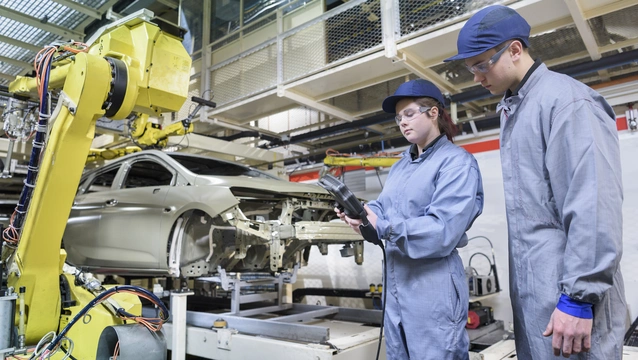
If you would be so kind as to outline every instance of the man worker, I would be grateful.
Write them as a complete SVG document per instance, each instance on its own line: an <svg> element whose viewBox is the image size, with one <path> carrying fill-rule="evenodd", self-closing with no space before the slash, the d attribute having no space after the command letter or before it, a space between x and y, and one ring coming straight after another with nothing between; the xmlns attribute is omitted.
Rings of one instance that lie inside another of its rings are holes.
<svg viewBox="0 0 638 360"><path fill-rule="evenodd" d="M458 54L445 61L463 60L474 79L493 94L505 94L498 106L501 123L500 135L501 157L509 237L510 291L514 318L514 333L518 359L546 359L561 356L582 359L621 359L626 315L626 305L623 281L619 266L622 253L622 188L619 143L613 109L600 94L575 79L549 70L540 60L534 61L528 52L530 25L514 10L506 6L496 5L482 9L470 18L460 32L457 44Z"/></svg>

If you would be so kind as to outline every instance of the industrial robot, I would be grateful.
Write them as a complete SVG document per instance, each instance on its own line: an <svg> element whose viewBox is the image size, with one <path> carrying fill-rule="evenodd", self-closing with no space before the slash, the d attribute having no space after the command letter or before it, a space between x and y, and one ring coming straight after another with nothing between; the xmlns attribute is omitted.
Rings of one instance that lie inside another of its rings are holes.
<svg viewBox="0 0 638 360"><path fill-rule="evenodd" d="M53 44L37 54L35 65L36 77L19 77L10 84L9 91L39 104L38 121L29 137L33 138L33 149L24 188L9 227L3 231L2 264L3 282L0 291L0 355L39 359L108 359L119 351L132 355L135 347L140 354L137 359L161 358L166 355L166 344L162 345L161 332L152 332L145 329L157 330L168 317L168 310L149 291L129 286L105 287L92 277L65 264L66 253L61 247L61 241L77 188L95 133L96 120L102 117L132 121L136 143L145 146L162 145L170 135L183 135L192 131L190 120L175 123L163 129L148 121L148 117L179 110L187 97L192 59L181 44L180 29L165 23L153 24L151 12L144 10L106 27L88 44L74 42ZM156 304L157 318L142 317L140 296Z"/></svg>

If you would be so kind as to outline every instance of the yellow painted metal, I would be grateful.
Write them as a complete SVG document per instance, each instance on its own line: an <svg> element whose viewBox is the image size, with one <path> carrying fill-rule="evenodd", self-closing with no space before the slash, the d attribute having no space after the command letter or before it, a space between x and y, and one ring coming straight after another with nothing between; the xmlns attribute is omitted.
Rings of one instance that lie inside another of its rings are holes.
<svg viewBox="0 0 638 360"><path fill-rule="evenodd" d="M131 136L134 138L136 143L145 147L154 146L162 148L168 144L168 136L181 136L193 132L194 127L192 123L189 123L186 129L183 122L176 122L167 126L163 127L157 124L148 121L148 115L142 114L134 120L131 130Z"/></svg>
<svg viewBox="0 0 638 360"><path fill-rule="evenodd" d="M166 111L178 111L187 96L190 66L190 58L178 39L162 32L155 25L139 20L130 20L99 38L86 53L79 53L70 65L51 70L55 85L64 83L56 111L55 122L42 155L39 173L28 211L25 218L18 248L12 259L8 284L15 288L26 287L25 301L27 308L26 340L28 345L35 345L48 331L59 331L66 318L61 318L59 278L66 253L60 249L63 233L94 134L96 120L104 115L103 105L111 88L111 67L104 57L121 59L127 66L128 81L122 106L113 119L123 119L134 111L154 114ZM119 323L119 318L104 316L90 331L73 331L74 336L82 337L75 344L76 351L86 354L75 358L89 359L95 356L95 342L85 341L88 337L97 339L105 326ZM9 87L19 92L33 93L35 81L19 77ZM87 296L77 295L79 308L89 301ZM81 290L74 288L73 292L79 295Z"/></svg>
<svg viewBox="0 0 638 360"><path fill-rule="evenodd" d="M60 301L59 276L61 239L82 172L87 153L94 136L95 121L104 114L101 107L107 96L111 77L109 65L102 57L81 53L76 56L75 64L69 68L63 92L70 101L69 105L63 107L61 99L58 106L60 110L41 160L40 169L30 206L24 224L15 260L20 275L12 273L8 280L9 285L15 288L26 287L27 320L26 339L28 344L36 343L44 334L58 328L60 309ZM75 114L70 111L70 107L75 109Z"/></svg>
<svg viewBox="0 0 638 360"><path fill-rule="evenodd" d="M104 328L113 325L119 325L124 324L123 320L113 316L113 313L103 305L98 305L93 308L68 331L67 336L73 340L75 345L72 355L77 359L90 359L95 358L99 337ZM60 329L64 328L82 309L85 305L91 302L95 297L95 295L81 287L72 287L72 297L76 302L77 305L65 309L64 313L59 317ZM137 314L141 314L141 303L138 297L132 294L126 293L119 293L108 298L115 301L118 307L130 313ZM74 277L65 273L69 285L74 283ZM108 288L111 286L104 286Z"/></svg>
<svg viewBox="0 0 638 360"><path fill-rule="evenodd" d="M324 164L331 166L351 166L374 167L390 167L400 159L400 157L353 157L331 156L326 156L324 159Z"/></svg>
<svg viewBox="0 0 638 360"><path fill-rule="evenodd" d="M190 77L191 59L181 44L181 40L162 31L158 27L147 22L138 23L123 27L118 27L102 35L96 45L92 46L89 52L98 55L115 57L123 61L128 65L129 87L127 91L127 98L123 107L127 110L121 110L114 118L122 118L128 116L132 111L155 115L166 112L179 110L187 97ZM135 96L129 96L129 92L139 93Z"/></svg>
<svg viewBox="0 0 638 360"><path fill-rule="evenodd" d="M37 83L35 77L26 77L18 76L16 80L10 83L9 88L9 92L16 94L27 96L37 96ZM71 63L66 64L52 69L49 79L49 89L58 89L63 86Z"/></svg>
<svg viewBox="0 0 638 360"><path fill-rule="evenodd" d="M109 149L97 149L91 148L87 157L87 163L94 162L100 160L111 160L125 155L130 154L141 151L143 150L139 147L135 146L126 146L128 147Z"/></svg>

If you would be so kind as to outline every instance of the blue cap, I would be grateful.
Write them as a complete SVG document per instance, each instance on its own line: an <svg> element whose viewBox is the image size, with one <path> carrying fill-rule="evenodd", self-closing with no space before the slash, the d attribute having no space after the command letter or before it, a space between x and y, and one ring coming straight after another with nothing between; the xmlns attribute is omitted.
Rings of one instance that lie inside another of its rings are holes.
<svg viewBox="0 0 638 360"><path fill-rule="evenodd" d="M473 15L466 23L461 30L457 42L458 54L454 56L444 60L445 62L470 58L481 54L509 40L518 39L522 41L526 47L529 47L529 42L530 26L525 19L514 10L508 7L500 5L494 5L485 8Z"/></svg>
<svg viewBox="0 0 638 360"><path fill-rule="evenodd" d="M429 97L435 99L445 108L445 100L440 90L431 82L423 79L418 79L416 80L412 80L401 84L392 96L387 97L382 104L382 109L388 113L395 113L396 105L402 98L414 98Z"/></svg>

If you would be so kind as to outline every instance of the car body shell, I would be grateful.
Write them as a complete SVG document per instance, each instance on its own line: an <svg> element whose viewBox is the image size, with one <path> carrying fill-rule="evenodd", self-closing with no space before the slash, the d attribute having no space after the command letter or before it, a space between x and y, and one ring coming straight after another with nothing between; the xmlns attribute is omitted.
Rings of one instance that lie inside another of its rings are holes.
<svg viewBox="0 0 638 360"><path fill-rule="evenodd" d="M84 174L74 201L63 239L68 261L75 266L99 273L138 275L202 276L223 268L230 271L281 271L303 262L302 253L310 245L355 243L361 247L361 238L342 223L328 221L334 217L331 198L325 190L316 185L292 183L242 165L194 155L148 150L123 157ZM275 253L280 259L270 260L270 253ZM228 175L203 175L217 172Z"/></svg>

